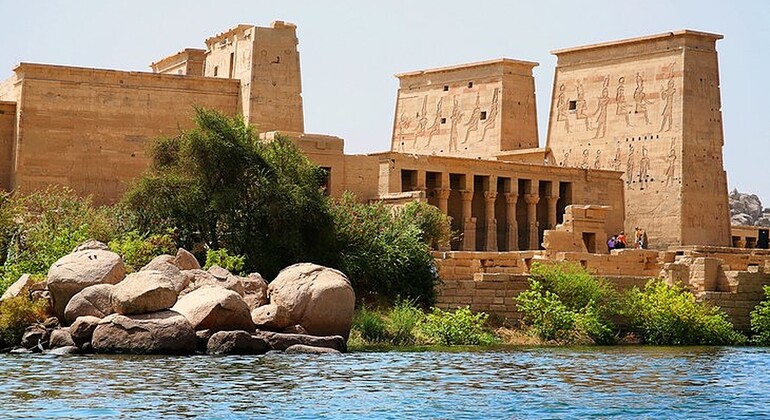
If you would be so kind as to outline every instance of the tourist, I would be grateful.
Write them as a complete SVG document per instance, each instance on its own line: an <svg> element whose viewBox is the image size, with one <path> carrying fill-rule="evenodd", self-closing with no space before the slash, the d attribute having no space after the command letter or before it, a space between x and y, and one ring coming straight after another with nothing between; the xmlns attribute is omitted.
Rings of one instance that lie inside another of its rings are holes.
<svg viewBox="0 0 770 420"><path fill-rule="evenodd" d="M614 248L615 250L617 242L617 238L614 236L612 236L609 240L607 244L608 246L608 250L611 252Z"/></svg>
<svg viewBox="0 0 770 420"><path fill-rule="evenodd" d="M620 233L617 237L615 248L618 249L622 249L626 248L627 244L626 243L626 237L624 233L624 231L620 231Z"/></svg>
<svg viewBox="0 0 770 420"><path fill-rule="evenodd" d="M638 226L633 229L635 229L634 238L634 247L637 249L641 249L640 243L641 241L641 230Z"/></svg>
<svg viewBox="0 0 770 420"><path fill-rule="evenodd" d="M646 232L646 230L641 230L640 237L640 248L643 249L647 249L648 245L648 240Z"/></svg>

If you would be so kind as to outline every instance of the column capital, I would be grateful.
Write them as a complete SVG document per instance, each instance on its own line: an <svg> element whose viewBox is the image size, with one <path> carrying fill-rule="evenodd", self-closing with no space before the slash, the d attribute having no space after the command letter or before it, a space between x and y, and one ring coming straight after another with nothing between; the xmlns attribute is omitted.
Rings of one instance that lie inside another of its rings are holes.
<svg viewBox="0 0 770 420"><path fill-rule="evenodd" d="M527 204L531 205L535 205L539 202L540 198L541 197L537 194L525 194L524 197Z"/></svg>
<svg viewBox="0 0 770 420"><path fill-rule="evenodd" d="M548 195L550 196L546 196L546 198L550 204L551 203L556 202L560 197L557 195Z"/></svg>
<svg viewBox="0 0 770 420"><path fill-rule="evenodd" d="M474 193L474 191L470 190L460 190L462 201L472 201Z"/></svg>
<svg viewBox="0 0 770 420"><path fill-rule="evenodd" d="M518 200L518 194L516 193L503 193L504 196L507 204L516 204Z"/></svg>
<svg viewBox="0 0 770 420"><path fill-rule="evenodd" d="M433 190L435 193L437 198L440 199L448 199L450 195L451 191L450 189L446 188L438 188Z"/></svg>
<svg viewBox="0 0 770 420"><path fill-rule="evenodd" d="M496 191L484 191L484 197L486 201L494 201L496 198L498 194Z"/></svg>

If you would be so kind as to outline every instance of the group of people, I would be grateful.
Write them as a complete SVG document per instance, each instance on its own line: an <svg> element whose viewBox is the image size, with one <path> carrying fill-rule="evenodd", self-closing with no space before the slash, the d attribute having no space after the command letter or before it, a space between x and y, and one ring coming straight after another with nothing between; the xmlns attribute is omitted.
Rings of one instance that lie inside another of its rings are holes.
<svg viewBox="0 0 770 420"><path fill-rule="evenodd" d="M623 249L628 247L627 243L627 239L624 231L622 231L617 235L611 237L608 242L608 248L610 252L614 249ZM633 247L636 249L647 249L647 236L646 231L639 227L635 227Z"/></svg>

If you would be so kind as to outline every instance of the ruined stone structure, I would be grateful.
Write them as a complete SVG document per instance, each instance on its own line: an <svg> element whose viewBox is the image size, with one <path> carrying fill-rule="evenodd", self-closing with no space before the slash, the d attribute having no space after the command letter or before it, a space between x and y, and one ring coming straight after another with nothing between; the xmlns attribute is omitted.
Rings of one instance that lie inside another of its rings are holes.
<svg viewBox="0 0 770 420"><path fill-rule="evenodd" d="M730 246L730 217L727 199L727 184L722 158L723 137L716 41L723 36L686 30L632 39L555 51L558 58L551 107L547 145L559 166L618 170L624 173L626 212L626 232L639 225L648 231L650 243L659 248L671 245L704 244Z"/></svg>

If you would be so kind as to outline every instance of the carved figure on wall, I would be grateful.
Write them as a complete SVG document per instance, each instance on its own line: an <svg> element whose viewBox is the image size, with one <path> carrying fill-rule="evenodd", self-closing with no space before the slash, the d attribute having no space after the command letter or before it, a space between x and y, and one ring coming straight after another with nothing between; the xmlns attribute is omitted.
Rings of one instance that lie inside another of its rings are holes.
<svg viewBox="0 0 770 420"><path fill-rule="evenodd" d="M673 184L674 179L675 167L677 158L676 151L676 138L674 138L671 145L668 156L666 157L667 167L665 173L665 180L663 181L666 187Z"/></svg>
<svg viewBox="0 0 770 420"><path fill-rule="evenodd" d="M629 187L632 182L634 173L635 172L634 147L632 144L629 144L628 151L626 170L626 181Z"/></svg>
<svg viewBox="0 0 770 420"><path fill-rule="evenodd" d="M616 89L616 115L623 115L625 121L626 127L632 127L629 116L630 112L628 103L626 102L625 93L625 88L624 86L625 78L621 76L618 80L618 85Z"/></svg>
<svg viewBox="0 0 770 420"><path fill-rule="evenodd" d="M417 138L423 136L425 132L428 120L427 115L427 102L428 98L426 95L423 100L421 111L417 115L418 123L416 128L415 135L413 142L413 146L416 145Z"/></svg>
<svg viewBox="0 0 770 420"><path fill-rule="evenodd" d="M566 167L570 166L569 165L569 160L571 152L571 149L569 149L564 152L562 160L559 164L559 166Z"/></svg>
<svg viewBox="0 0 770 420"><path fill-rule="evenodd" d="M399 135L404 135L408 129L411 124L411 122L405 111L402 111L399 121L398 125L399 131Z"/></svg>
<svg viewBox="0 0 770 420"><path fill-rule="evenodd" d="M453 106L452 111L450 117L450 126L449 151L457 151L457 142L458 132L457 127L461 120L463 114L456 96L453 96Z"/></svg>
<svg viewBox="0 0 770 420"><path fill-rule="evenodd" d="M642 146L641 155L639 169L639 182L646 182L648 179L648 175L650 164L650 160L648 156L648 151L646 146Z"/></svg>
<svg viewBox="0 0 770 420"><path fill-rule="evenodd" d="M496 117L498 113L498 102L499 88L495 88L494 91L489 113L486 120L484 124L484 128L482 132L481 140L482 142L485 138L487 131L494 128L496 123Z"/></svg>
<svg viewBox="0 0 770 420"><path fill-rule="evenodd" d="M614 158L611 160L610 165L611 168L616 171L621 171L622 159L621 155L622 155L620 141L616 142L616 150Z"/></svg>
<svg viewBox="0 0 770 420"><path fill-rule="evenodd" d="M641 73L636 73L636 88L634 92L633 96L635 103L635 113L643 116L645 125L649 125L650 123L648 115L647 105L653 103L647 100L646 95L644 91L644 78Z"/></svg>
<svg viewBox="0 0 770 420"><path fill-rule="evenodd" d="M601 150L597 150L596 153L596 154L593 167L595 168L593 169L601 169Z"/></svg>
<svg viewBox="0 0 770 420"><path fill-rule="evenodd" d="M557 99L557 121L564 121L564 126L567 133L571 132L570 130L568 114L568 101L565 94L566 88L563 82L559 87L559 93Z"/></svg>
<svg viewBox="0 0 770 420"><path fill-rule="evenodd" d="M593 113L596 117L596 132L593 139L604 138L606 131L607 109L610 99L608 91L609 80L609 76L604 78L603 87L601 95L598 99L597 110Z"/></svg>
<svg viewBox="0 0 770 420"><path fill-rule="evenodd" d="M592 129L590 125L590 121L588 116L586 112L588 108L587 103L584 96L584 90L581 82L578 81L577 84L576 117L578 119L582 119L585 123L585 127L586 131L590 131Z"/></svg>
<svg viewBox="0 0 770 420"><path fill-rule="evenodd" d="M589 167L589 155L590 153L588 149L584 149L582 152L582 161L580 165L580 168L584 169L588 169Z"/></svg>
<svg viewBox="0 0 770 420"><path fill-rule="evenodd" d="M477 131L479 127L480 117L480 103L479 94L477 94L475 105L473 110L469 119L465 125L467 128L464 140L462 142L463 144L467 143L470 133Z"/></svg>
<svg viewBox="0 0 770 420"><path fill-rule="evenodd" d="M428 137L427 141L426 146L430 145L432 137L440 132L441 120L441 111L443 100L443 98L440 98L437 103L435 116L432 125L428 129Z"/></svg>
<svg viewBox="0 0 770 420"><path fill-rule="evenodd" d="M664 102L664 106L661 114L662 118L661 125L659 131L660 132L664 131L664 126L666 131L671 131L673 117L672 117L674 93L676 92L674 78L670 78L668 82L668 87L666 88L661 87L661 98Z"/></svg>

